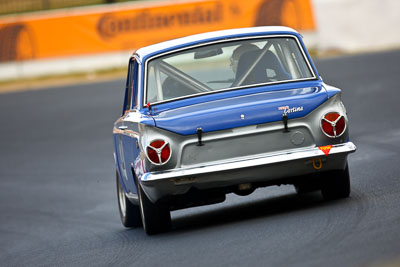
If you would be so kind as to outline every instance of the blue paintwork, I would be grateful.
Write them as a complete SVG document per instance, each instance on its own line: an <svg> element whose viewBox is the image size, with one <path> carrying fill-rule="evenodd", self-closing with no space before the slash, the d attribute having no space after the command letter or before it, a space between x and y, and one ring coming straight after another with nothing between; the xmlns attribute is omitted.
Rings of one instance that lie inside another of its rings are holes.
<svg viewBox="0 0 400 267"><path fill-rule="evenodd" d="M154 120L152 116L147 114L143 114L142 118L141 116L140 124L142 124L150 126L156 126ZM147 110L145 113L149 113Z"/></svg>
<svg viewBox="0 0 400 267"><path fill-rule="evenodd" d="M134 145L135 139L130 137L131 136L122 135L123 150L127 175L127 181L125 182L127 187L130 192L135 192L136 194L136 189L135 182L133 176L131 163L134 161L134 157L135 151L136 146Z"/></svg>
<svg viewBox="0 0 400 267"><path fill-rule="evenodd" d="M130 191L125 182L127 180L123 179L123 177L121 171L120 163L121 163L120 153L118 143L118 135L114 134L113 136L114 144L114 149L115 153L114 154L115 158L116 170L118 172L118 176L120 181L120 183L125 192L129 192Z"/></svg>
<svg viewBox="0 0 400 267"><path fill-rule="evenodd" d="M137 194L137 189L136 184L131 168L133 167L132 164L140 152L134 144L137 140L133 138L125 135L114 134L114 145L116 160L116 167L120 177L121 184L125 192L129 192ZM122 160L120 153L121 153L119 145L119 140L120 136L122 139L123 149L124 165L125 163L127 177L125 178L121 168Z"/></svg>
<svg viewBox="0 0 400 267"><path fill-rule="evenodd" d="M323 86L327 92L328 96L328 98L330 98L341 92L341 90L335 87L325 84L323 84Z"/></svg>
<svg viewBox="0 0 400 267"><path fill-rule="evenodd" d="M303 107L301 111L287 114L289 119L304 117L328 99L326 91L321 87L305 88L273 91L243 96L221 99L164 111L155 116L156 127L183 135L195 134L197 128L201 127L204 132L208 132L259 124L278 121L282 121L283 110L279 110L279 107L286 106L290 108L297 107ZM242 113L246 119L241 119Z"/></svg>
<svg viewBox="0 0 400 267"><path fill-rule="evenodd" d="M115 160L116 168L119 174L120 174L120 165L119 167L120 160L118 144L118 135L114 134L113 135L113 140L114 148L115 154L114 152Z"/></svg>

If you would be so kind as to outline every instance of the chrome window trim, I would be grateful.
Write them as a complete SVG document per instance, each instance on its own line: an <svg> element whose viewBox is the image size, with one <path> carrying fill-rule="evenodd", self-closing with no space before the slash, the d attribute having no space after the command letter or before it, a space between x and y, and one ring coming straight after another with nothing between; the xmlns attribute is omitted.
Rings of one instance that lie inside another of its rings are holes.
<svg viewBox="0 0 400 267"><path fill-rule="evenodd" d="M137 73L138 71L137 80L138 78L137 85L137 93L136 91L137 96L137 100L136 102L138 106L137 108L138 108L142 105L139 103L144 102L145 99L141 93L142 91L142 86L141 86L143 82L142 77L143 66L142 61L139 56L139 55L135 53L133 56L135 57L138 63L138 68ZM134 107L132 106L131 108L133 109ZM144 105L145 107L145 104Z"/></svg>
<svg viewBox="0 0 400 267"><path fill-rule="evenodd" d="M155 55L147 59L144 65L143 96L142 105L143 109L146 105L147 95L147 75L148 63L152 60L159 57L178 52L191 49L198 47L210 45L227 42L233 42L243 40L273 38L281 37L282 38L291 38L295 40L301 52L309 70L312 74L312 77L308 78L287 80L255 84L250 85L233 87L214 91L195 94L175 98L162 101L156 102L151 103L152 105L184 99L203 95L216 93L223 92L257 86L262 85L266 85L279 84L289 82L294 82L313 80L317 79L316 73L312 67L309 59L306 55L304 49L299 40L297 36L288 34L282 35L279 34L275 35L268 35L239 37L235 37L228 39L230 40L225 39L198 44L174 50ZM142 66L142 64L139 65Z"/></svg>

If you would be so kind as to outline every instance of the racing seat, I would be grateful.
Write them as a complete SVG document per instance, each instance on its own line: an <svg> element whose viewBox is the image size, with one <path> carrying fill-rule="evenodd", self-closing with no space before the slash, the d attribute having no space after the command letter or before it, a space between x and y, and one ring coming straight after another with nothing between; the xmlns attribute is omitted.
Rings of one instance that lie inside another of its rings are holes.
<svg viewBox="0 0 400 267"><path fill-rule="evenodd" d="M256 65L243 82L242 85L246 85L264 83L274 81L287 80L291 80L291 74L287 73L278 59L273 52L267 51L265 54ZM242 77L252 65L262 52L260 51L248 51L240 56L237 69L236 75L236 79L234 84L239 81Z"/></svg>

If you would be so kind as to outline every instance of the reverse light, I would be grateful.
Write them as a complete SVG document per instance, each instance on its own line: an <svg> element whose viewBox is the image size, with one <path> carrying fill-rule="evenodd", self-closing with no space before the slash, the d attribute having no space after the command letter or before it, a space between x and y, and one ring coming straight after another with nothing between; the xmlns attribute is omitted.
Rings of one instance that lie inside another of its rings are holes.
<svg viewBox="0 0 400 267"><path fill-rule="evenodd" d="M324 134L331 138L335 138L340 136L345 132L346 126L346 121L344 116L337 112L331 112L326 114L325 114L321 120L321 128Z"/></svg>
<svg viewBox="0 0 400 267"><path fill-rule="evenodd" d="M171 150L168 142L163 140L155 140L150 143L146 148L146 150L148 158L153 164L160 165L167 163L171 156Z"/></svg>

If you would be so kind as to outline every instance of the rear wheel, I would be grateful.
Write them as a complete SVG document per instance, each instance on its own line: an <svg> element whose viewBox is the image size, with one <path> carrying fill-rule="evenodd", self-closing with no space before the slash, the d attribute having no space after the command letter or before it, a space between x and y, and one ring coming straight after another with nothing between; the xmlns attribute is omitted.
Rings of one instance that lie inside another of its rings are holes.
<svg viewBox="0 0 400 267"><path fill-rule="evenodd" d="M141 187L139 183L137 183L138 187L138 193L139 197L140 209L144 231L149 235L155 234L167 231L171 228L171 217L169 208L167 206L160 203L152 203L148 198Z"/></svg>
<svg viewBox="0 0 400 267"><path fill-rule="evenodd" d="M117 189L118 201L119 209L121 221L124 226L128 228L137 227L141 226L142 224L140 213L140 210L139 206L132 204L126 196L121 184L119 176L117 171L116 176Z"/></svg>
<svg viewBox="0 0 400 267"><path fill-rule="evenodd" d="M327 177L322 178L324 179L321 190L323 196L325 200L331 200L349 197L351 189L350 182L350 178L348 165L347 164L345 170L341 171L332 171L327 173Z"/></svg>

